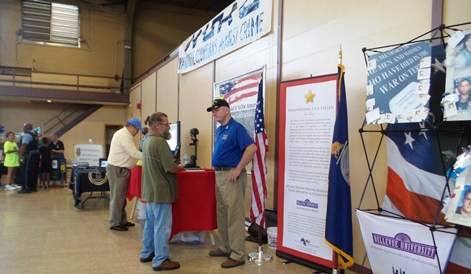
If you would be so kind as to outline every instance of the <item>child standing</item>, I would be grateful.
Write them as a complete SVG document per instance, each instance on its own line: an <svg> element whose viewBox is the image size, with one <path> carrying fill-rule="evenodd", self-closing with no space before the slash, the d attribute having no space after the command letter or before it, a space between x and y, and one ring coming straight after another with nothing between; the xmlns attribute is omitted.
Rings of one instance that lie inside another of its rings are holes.
<svg viewBox="0 0 471 274"><path fill-rule="evenodd" d="M4 166L8 168L7 180L7 184L4 188L11 191L21 189L21 187L14 184L16 170L20 165L18 153L19 151L17 144L14 142L15 138L15 134L12 132L8 132L6 136L7 136L7 140L4 144L4 152L6 156L4 160Z"/></svg>
<svg viewBox="0 0 471 274"><path fill-rule="evenodd" d="M40 160L40 169L41 173L40 184L43 185L44 190L49 188L50 180L50 175L52 171L52 149L49 145L50 140L46 137L42 137L41 141L43 145L39 148Z"/></svg>

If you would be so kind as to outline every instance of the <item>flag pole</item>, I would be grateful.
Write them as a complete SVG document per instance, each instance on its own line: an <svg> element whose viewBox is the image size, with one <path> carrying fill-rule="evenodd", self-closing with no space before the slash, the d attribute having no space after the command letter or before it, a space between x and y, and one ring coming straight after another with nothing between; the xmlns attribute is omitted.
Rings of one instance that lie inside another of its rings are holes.
<svg viewBox="0 0 471 274"><path fill-rule="evenodd" d="M333 251L333 263L334 267L332 270L332 274L337 274L339 270L339 265L338 260L339 254L335 251ZM338 54L338 64L341 65L342 65L342 56L343 58L342 52L342 48L340 44ZM339 95L340 97L340 94Z"/></svg>

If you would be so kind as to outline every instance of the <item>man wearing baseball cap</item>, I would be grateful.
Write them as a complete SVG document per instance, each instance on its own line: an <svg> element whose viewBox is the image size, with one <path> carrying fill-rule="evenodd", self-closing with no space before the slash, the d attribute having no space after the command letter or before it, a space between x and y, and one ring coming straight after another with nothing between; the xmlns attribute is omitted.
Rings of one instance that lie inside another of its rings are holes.
<svg viewBox="0 0 471 274"><path fill-rule="evenodd" d="M218 232L221 244L218 249L209 251L209 255L215 257L228 257L221 265L222 268L230 268L245 265L245 189L247 182L247 172L245 168L248 163L250 163L257 149L254 141L245 128L231 117L230 108L228 102L223 99L215 99L207 111L212 113L214 120L220 124L216 131L212 161L212 165L216 173L216 192Z"/></svg>
<svg viewBox="0 0 471 274"><path fill-rule="evenodd" d="M126 195L130 177L130 170L135 167L137 160L142 160L143 155L134 144L133 137L143 130L139 119L135 118L130 118L123 128L115 132L112 138L111 142L109 155L107 161L107 165L106 170L110 187L110 196L109 229L117 231L127 231L129 227L134 226L135 224L127 221L127 214L125 209L126 205Z"/></svg>

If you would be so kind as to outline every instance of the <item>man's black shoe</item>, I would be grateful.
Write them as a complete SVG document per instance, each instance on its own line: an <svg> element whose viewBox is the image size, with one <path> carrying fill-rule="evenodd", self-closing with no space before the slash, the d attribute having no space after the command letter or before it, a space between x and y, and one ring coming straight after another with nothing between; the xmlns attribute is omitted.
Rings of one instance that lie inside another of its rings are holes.
<svg viewBox="0 0 471 274"><path fill-rule="evenodd" d="M17 191L18 194L24 194L31 193L31 191L24 189Z"/></svg>
<svg viewBox="0 0 471 274"><path fill-rule="evenodd" d="M122 225L118 225L116 226L110 227L110 230L122 231L126 231L129 229L127 228Z"/></svg>
<svg viewBox="0 0 471 274"><path fill-rule="evenodd" d="M31 192L37 192L39 190L35 189L32 189Z"/></svg>
<svg viewBox="0 0 471 274"><path fill-rule="evenodd" d="M122 225L125 227L131 227L135 226L135 224L131 222L128 222Z"/></svg>
<svg viewBox="0 0 471 274"><path fill-rule="evenodd" d="M144 263L152 261L155 255L155 254L153 251L148 257L144 258L141 257L140 260L141 263Z"/></svg>

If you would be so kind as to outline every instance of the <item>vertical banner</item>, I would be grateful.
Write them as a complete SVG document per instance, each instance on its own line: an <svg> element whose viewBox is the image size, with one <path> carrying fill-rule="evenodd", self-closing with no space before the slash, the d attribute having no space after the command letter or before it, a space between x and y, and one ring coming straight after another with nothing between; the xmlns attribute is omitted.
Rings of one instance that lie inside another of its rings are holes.
<svg viewBox="0 0 471 274"><path fill-rule="evenodd" d="M333 250L325 243L325 235L329 166L331 154L332 136L336 114L337 98L337 74L285 82L281 84L279 129L280 128L279 142L278 197L278 236L277 255L282 252L325 267L333 268Z"/></svg>
<svg viewBox="0 0 471 274"><path fill-rule="evenodd" d="M383 274L398 273L402 274L415 273L443 273L447 263L453 243L456 237L456 229L450 228L440 230L432 231L427 226L403 219L375 215L357 210L357 214L363 239L373 273L378 274Z"/></svg>
<svg viewBox="0 0 471 274"><path fill-rule="evenodd" d="M77 163L88 163L90 167L91 166L99 166L99 158L103 158L103 145L78 144L74 144L74 153L75 157L74 162Z"/></svg>

